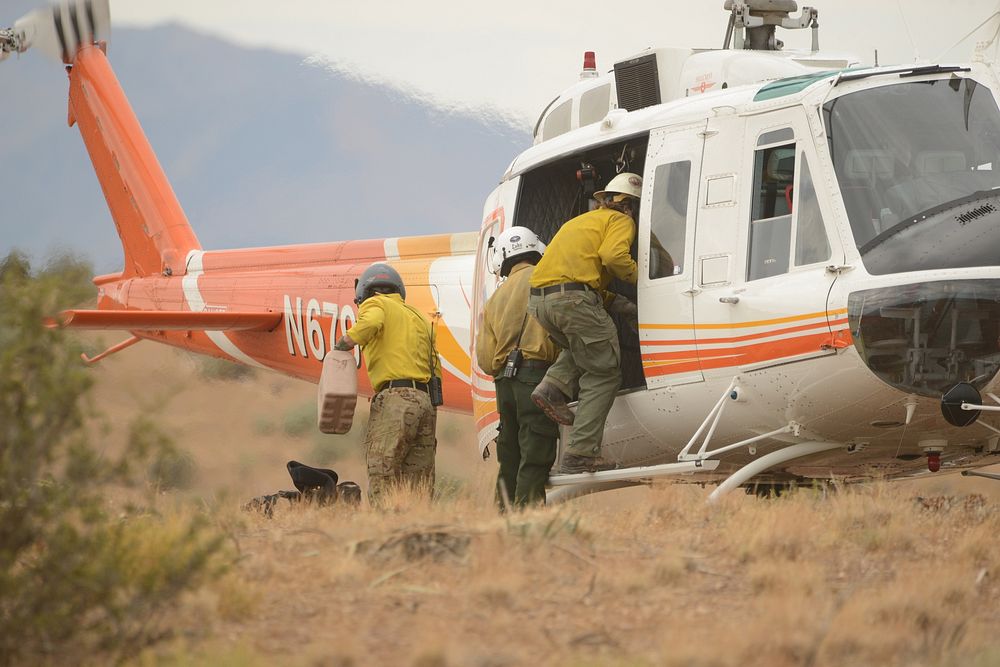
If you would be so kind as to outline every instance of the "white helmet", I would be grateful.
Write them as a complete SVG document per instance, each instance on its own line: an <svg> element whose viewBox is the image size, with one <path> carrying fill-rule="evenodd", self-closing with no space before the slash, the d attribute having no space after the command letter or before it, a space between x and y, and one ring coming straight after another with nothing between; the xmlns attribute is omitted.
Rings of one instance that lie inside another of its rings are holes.
<svg viewBox="0 0 1000 667"><path fill-rule="evenodd" d="M523 255L535 253L540 257L544 254L546 246L540 241L535 233L526 227L515 226L505 230L492 241L492 253L489 259L489 265L492 272L497 275L506 276L515 262L508 261Z"/></svg>
<svg viewBox="0 0 1000 667"><path fill-rule="evenodd" d="M630 196L637 199L641 198L642 182L642 178L636 174L628 172L623 172L612 178L604 189L593 194L594 199L601 201L608 195L621 194Z"/></svg>

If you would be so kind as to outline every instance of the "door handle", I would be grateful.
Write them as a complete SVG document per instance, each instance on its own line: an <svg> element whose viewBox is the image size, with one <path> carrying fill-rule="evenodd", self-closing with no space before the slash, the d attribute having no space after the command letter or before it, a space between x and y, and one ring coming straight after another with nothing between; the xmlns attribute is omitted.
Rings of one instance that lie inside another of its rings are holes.
<svg viewBox="0 0 1000 667"><path fill-rule="evenodd" d="M722 303L732 304L734 305L740 303L740 297L736 296L725 296L719 298L719 302Z"/></svg>

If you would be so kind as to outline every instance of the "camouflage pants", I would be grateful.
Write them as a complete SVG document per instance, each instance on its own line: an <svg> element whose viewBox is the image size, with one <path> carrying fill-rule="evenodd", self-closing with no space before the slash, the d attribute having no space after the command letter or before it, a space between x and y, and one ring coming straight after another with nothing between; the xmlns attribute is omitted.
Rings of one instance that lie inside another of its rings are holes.
<svg viewBox="0 0 1000 667"><path fill-rule="evenodd" d="M432 492L435 478L436 430L436 410L431 404L429 396L425 391L405 387L384 389L372 399L364 440L366 451L369 486L368 495L371 506L379 506L387 491L394 485L403 483L413 486L423 486Z"/></svg>
<svg viewBox="0 0 1000 667"><path fill-rule="evenodd" d="M600 298L595 291L556 292L545 296L531 295L528 310L562 349L555 363L549 369L544 378L568 396L572 396L574 387L579 386L579 400L574 421L565 451L581 456L594 457L600 454L606 420L621 382L619 341L617 331Z"/></svg>

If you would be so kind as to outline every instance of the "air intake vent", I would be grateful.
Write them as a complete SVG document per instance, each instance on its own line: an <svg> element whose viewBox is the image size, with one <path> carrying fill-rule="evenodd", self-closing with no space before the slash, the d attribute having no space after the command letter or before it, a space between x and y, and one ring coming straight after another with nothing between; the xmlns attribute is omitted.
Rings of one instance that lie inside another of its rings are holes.
<svg viewBox="0 0 1000 667"><path fill-rule="evenodd" d="M614 67L618 102L618 106L629 111L633 111L661 103L661 97L656 55L650 54L636 58L616 63Z"/></svg>
<svg viewBox="0 0 1000 667"><path fill-rule="evenodd" d="M997 209L991 204L987 204L973 209L960 215L955 216L956 221L963 226L976 219L997 211Z"/></svg>

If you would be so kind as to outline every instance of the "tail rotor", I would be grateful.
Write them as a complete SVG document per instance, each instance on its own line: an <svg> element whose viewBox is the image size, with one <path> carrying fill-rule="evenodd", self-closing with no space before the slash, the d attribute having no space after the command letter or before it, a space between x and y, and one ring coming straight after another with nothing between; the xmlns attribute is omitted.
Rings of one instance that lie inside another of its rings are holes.
<svg viewBox="0 0 1000 667"><path fill-rule="evenodd" d="M79 48L109 38L111 26L109 0L61 0L52 5L32 11L15 22L13 28L0 29L0 60L7 58L12 53L22 53L31 48L37 48L49 57L70 64Z"/></svg>

